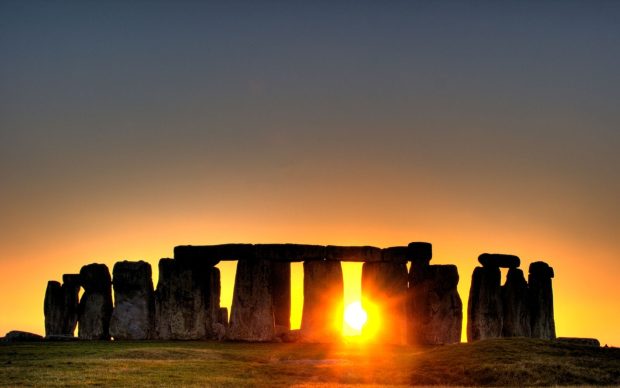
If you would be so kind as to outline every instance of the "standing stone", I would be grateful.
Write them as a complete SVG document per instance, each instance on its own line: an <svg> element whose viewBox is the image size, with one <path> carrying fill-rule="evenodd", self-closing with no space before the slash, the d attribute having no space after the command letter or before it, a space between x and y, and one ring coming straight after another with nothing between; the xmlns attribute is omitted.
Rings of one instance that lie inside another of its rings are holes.
<svg viewBox="0 0 620 388"><path fill-rule="evenodd" d="M476 267L473 273L468 305L468 313L467 336L469 342L489 338L498 338L502 336L503 318L503 314L501 288L501 273L498 267Z"/></svg>
<svg viewBox="0 0 620 388"><path fill-rule="evenodd" d="M44 302L45 330L46 336L62 334L63 328L63 324L65 313L64 302L63 298L62 287L60 283L56 281L49 281L47 285Z"/></svg>
<svg viewBox="0 0 620 388"><path fill-rule="evenodd" d="M529 303L531 318L532 337L546 339L556 339L554 316L552 280L554 276L554 271L547 263L541 262L530 263L528 280L529 286Z"/></svg>
<svg viewBox="0 0 620 388"><path fill-rule="evenodd" d="M531 337L530 316L528 301L528 286L523 274L522 270L515 268L509 268L506 282L502 289L503 311L503 322L502 337Z"/></svg>
<svg viewBox="0 0 620 388"><path fill-rule="evenodd" d="M152 338L154 331L155 305L153 285L151 275L151 265L143 261L135 262L124 261L115 263L113 270L113 283L115 304L110 323L110 335L116 339L139 340Z"/></svg>
<svg viewBox="0 0 620 388"><path fill-rule="evenodd" d="M304 342L334 342L341 338L343 318L343 296L344 292L342 268L339 261L328 261L319 260L304 262L304 302L302 316L301 331Z"/></svg>
<svg viewBox="0 0 620 388"><path fill-rule="evenodd" d="M238 260L231 311L230 322L227 337L232 340L253 341L270 341L274 339L275 331L272 286L272 261L259 259L255 260Z"/></svg>
<svg viewBox="0 0 620 388"><path fill-rule="evenodd" d="M63 296L63 302L65 310L64 315L65 318L63 324L62 333L60 334L73 337L74 333L79 317L79 293L81 286L80 274L63 274L63 280L62 290Z"/></svg>
<svg viewBox="0 0 620 388"><path fill-rule="evenodd" d="M409 341L414 344L447 344L460 342L462 327L462 302L457 289L459 278L457 267L453 265L438 265L422 266L411 267L409 278L409 310L408 314L409 322Z"/></svg>
<svg viewBox="0 0 620 388"><path fill-rule="evenodd" d="M90 264L81 268L80 277L84 293L80 301L79 308L79 325L78 336L82 339L109 339L109 325L112 309L111 277L108 268L105 264Z"/></svg>
<svg viewBox="0 0 620 388"><path fill-rule="evenodd" d="M368 319L363 329L364 334L370 334L377 342L395 344L406 344L407 323L406 314L407 290L407 270L405 262L365 262L362 268L362 303L368 315Z"/></svg>
<svg viewBox="0 0 620 388"><path fill-rule="evenodd" d="M272 276L271 280L273 304L275 323L281 330L290 330L291 293L291 268L289 262L272 262Z"/></svg>
<svg viewBox="0 0 620 388"><path fill-rule="evenodd" d="M156 338L163 339L193 340L198 339L215 338L213 325L219 316L219 302L220 282L219 269L214 267L212 261L191 258L187 260L177 259L161 259L159 263L159 279L155 295L155 328Z"/></svg>

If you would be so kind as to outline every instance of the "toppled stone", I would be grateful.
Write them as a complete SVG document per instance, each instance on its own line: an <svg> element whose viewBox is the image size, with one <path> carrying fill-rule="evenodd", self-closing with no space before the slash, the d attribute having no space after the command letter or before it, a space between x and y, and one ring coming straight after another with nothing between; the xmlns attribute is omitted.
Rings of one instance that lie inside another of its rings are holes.
<svg viewBox="0 0 620 388"><path fill-rule="evenodd" d="M411 242L408 246L408 258L412 263L412 267L423 267L428 266L432 258L432 244L425 242Z"/></svg>
<svg viewBox="0 0 620 388"><path fill-rule="evenodd" d="M78 335L80 339L102 339L106 340L110 338L109 331L109 323L112 312L111 278L108 268L105 264L89 264L81 268L80 275L81 282L84 292L79 304L79 326Z"/></svg>
<svg viewBox="0 0 620 388"><path fill-rule="evenodd" d="M45 340L45 341L56 342L70 342L77 341L80 339L72 335L46 335Z"/></svg>
<svg viewBox="0 0 620 388"><path fill-rule="evenodd" d="M332 246L330 245L326 247L326 252L325 256L327 260L352 261L355 262L378 262L382 260L382 256L381 249L370 246Z"/></svg>
<svg viewBox="0 0 620 388"><path fill-rule="evenodd" d="M468 313L467 336L469 342L479 340L490 338L500 338L502 334L503 322L503 305L501 291L501 274L499 268L495 267L476 267L473 273L468 305Z"/></svg>
<svg viewBox="0 0 620 388"><path fill-rule="evenodd" d="M558 336L557 341L568 344L585 346L600 347L600 343L598 339L593 338L589 338L567 337L559 337Z"/></svg>
<svg viewBox="0 0 620 388"><path fill-rule="evenodd" d="M381 261L388 262L405 263L408 261L409 253L409 248L405 246L398 246L394 247L390 247L381 249Z"/></svg>
<svg viewBox="0 0 620 388"><path fill-rule="evenodd" d="M301 331L299 330L289 330L281 335L280 337L282 342L287 343L292 343L299 342L301 337Z"/></svg>
<svg viewBox="0 0 620 388"><path fill-rule="evenodd" d="M383 343L398 344L407 344L407 319L406 314L407 284L407 270L405 262L368 262L363 264L362 271L362 304L367 311L372 310L375 314L370 314L363 330L364 334L370 333L374 336L373 340Z"/></svg>
<svg viewBox="0 0 620 388"><path fill-rule="evenodd" d="M110 323L110 335L117 340L133 340L150 339L154 337L155 303L153 285L151 275L151 265L143 261L135 262L124 261L115 263L113 270L113 279L115 304Z"/></svg>
<svg viewBox="0 0 620 388"><path fill-rule="evenodd" d="M343 320L343 295L344 291L342 270L340 261L304 261L304 301L300 337L306 342L317 342L322 343L339 341Z"/></svg>
<svg viewBox="0 0 620 388"><path fill-rule="evenodd" d="M533 338L552 339L556 339L554 316L552 281L554 274L553 269L543 262L535 262L530 265L528 278L529 290L529 304L531 320L531 334Z"/></svg>
<svg viewBox="0 0 620 388"><path fill-rule="evenodd" d="M530 337L531 333L530 314L528 302L528 286L523 274L522 270L515 268L509 268L506 282L502 288L503 314L503 322L502 337Z"/></svg>
<svg viewBox="0 0 620 388"><path fill-rule="evenodd" d="M518 268L520 265L520 258L514 255L502 254L495 254L483 253L478 257L478 261L485 267L513 268Z"/></svg>
<svg viewBox="0 0 620 388"><path fill-rule="evenodd" d="M411 267L409 278L409 299L408 320L409 342L415 344L447 344L460 342L462 327L463 308L461 299L457 289L459 278L457 267L453 265L429 265L431 266Z"/></svg>
<svg viewBox="0 0 620 388"><path fill-rule="evenodd" d="M4 341L7 342L39 342L45 339L40 335L28 332L22 331L12 330L5 334Z"/></svg>
<svg viewBox="0 0 620 388"><path fill-rule="evenodd" d="M258 260L239 260L237 265L230 321L227 336L230 340L253 341L272 341L275 336L274 311L272 297L272 261L256 259Z"/></svg>
<svg viewBox="0 0 620 388"><path fill-rule="evenodd" d="M220 311L219 301L220 291L220 282L219 269L212 266L211 263L199 260L183 260L161 259L159 263L159 279L155 295L155 326L156 338L168 340L172 339L189 340L214 338L213 325L219 319Z"/></svg>
<svg viewBox="0 0 620 388"><path fill-rule="evenodd" d="M287 330L290 329L291 295L291 270L290 263L286 262L271 262L271 283L272 299L274 314L275 324L286 328Z"/></svg>

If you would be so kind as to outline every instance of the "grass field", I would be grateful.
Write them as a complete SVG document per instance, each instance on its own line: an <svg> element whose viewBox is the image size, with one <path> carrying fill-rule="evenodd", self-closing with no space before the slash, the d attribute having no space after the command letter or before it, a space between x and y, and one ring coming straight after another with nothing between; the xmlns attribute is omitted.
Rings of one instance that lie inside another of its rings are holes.
<svg viewBox="0 0 620 388"><path fill-rule="evenodd" d="M550 341L526 339L483 340L476 343L424 348L375 346L356 344L328 345L292 344L266 344L197 342L119 342L9 343L0 344L0 384L9 386L28 385L48 386L69 385L155 386L214 386L369 385L620 385L620 348L596 348Z"/></svg>

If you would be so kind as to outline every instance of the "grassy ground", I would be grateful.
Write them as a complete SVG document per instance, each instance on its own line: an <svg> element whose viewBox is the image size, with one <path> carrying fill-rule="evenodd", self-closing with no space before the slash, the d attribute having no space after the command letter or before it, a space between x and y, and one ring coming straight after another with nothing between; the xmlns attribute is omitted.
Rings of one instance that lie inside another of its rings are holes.
<svg viewBox="0 0 620 388"><path fill-rule="evenodd" d="M28 385L54 386L61 385L166 386L192 385L197 386L359 385L548 385L620 385L620 348L598 348L532 339L503 339L429 348L363 346L359 344L337 345L220 343L210 342L92 342L0 344L0 385Z"/></svg>

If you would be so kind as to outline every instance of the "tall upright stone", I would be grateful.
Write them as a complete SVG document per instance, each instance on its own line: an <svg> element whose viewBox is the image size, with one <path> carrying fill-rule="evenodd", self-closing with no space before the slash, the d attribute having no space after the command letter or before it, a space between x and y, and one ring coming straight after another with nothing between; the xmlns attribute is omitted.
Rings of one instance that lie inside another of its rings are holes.
<svg viewBox="0 0 620 388"><path fill-rule="evenodd" d="M468 313L467 334L468 342L489 338L498 338L502 336L503 318L503 306L501 288L501 273L499 267L476 267L473 273L468 304Z"/></svg>
<svg viewBox="0 0 620 388"><path fill-rule="evenodd" d="M407 320L406 316L407 296L407 270L405 262L364 262L362 269L362 304L365 310L369 313L367 322L363 329L364 334L369 334L376 342L395 344L407 344Z"/></svg>
<svg viewBox="0 0 620 388"><path fill-rule="evenodd" d="M552 279L554 276L553 268L543 261L530 263L528 280L529 286L529 303L531 319L531 333L533 338L552 339L556 339L553 302Z"/></svg>
<svg viewBox="0 0 620 388"><path fill-rule="evenodd" d="M275 336L275 328L272 287L272 261L257 259L255 260L238 260L237 265L230 320L227 337L232 340L253 341L272 341Z"/></svg>
<svg viewBox="0 0 620 388"><path fill-rule="evenodd" d="M78 336L82 339L109 339L109 324L112 311L111 277L108 268L105 264L90 264L81 268L80 273L80 278L84 292L80 301L79 308L79 325Z"/></svg>
<svg viewBox="0 0 620 388"><path fill-rule="evenodd" d="M531 337L530 314L528 300L528 285L524 277L522 270L515 268L511 268L508 270L506 283L502 287L503 315L503 322L502 337Z"/></svg>
<svg viewBox="0 0 620 388"><path fill-rule="evenodd" d="M44 301L45 330L46 336L63 334L63 323L65 314L64 301L61 284L57 281L48 281Z"/></svg>
<svg viewBox="0 0 620 388"><path fill-rule="evenodd" d="M276 327L283 331L290 330L291 295L291 267L289 262L272 262L272 275L271 280L273 305L275 322Z"/></svg>
<svg viewBox="0 0 620 388"><path fill-rule="evenodd" d="M159 279L155 295L155 336L159 339L169 339L188 340L216 338L213 325L219 321L219 301L220 283L219 269L214 267L214 261L191 258L189 259L161 259L159 263Z"/></svg>
<svg viewBox="0 0 620 388"><path fill-rule="evenodd" d="M113 270L113 284L115 305L110 322L110 334L114 339L138 340L154 338L155 303L151 267L149 263L142 261L136 262L122 261L115 264Z"/></svg>
<svg viewBox="0 0 620 388"><path fill-rule="evenodd" d="M65 317L62 330L62 335L73 336L79 317L79 293L81 286L80 274L64 274L63 277L62 292L63 296L64 314Z"/></svg>
<svg viewBox="0 0 620 388"><path fill-rule="evenodd" d="M460 342L463 315L461 299L457 289L459 278L457 267L453 265L429 265L427 266L412 266L409 276L409 342L416 344L447 344Z"/></svg>
<svg viewBox="0 0 620 388"><path fill-rule="evenodd" d="M302 316L301 331L303 340L309 342L334 342L340 339L343 319L343 295L344 291L342 270L340 261L314 260L304 262L304 302Z"/></svg>

